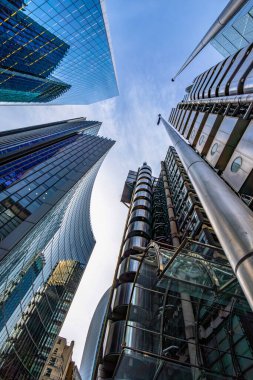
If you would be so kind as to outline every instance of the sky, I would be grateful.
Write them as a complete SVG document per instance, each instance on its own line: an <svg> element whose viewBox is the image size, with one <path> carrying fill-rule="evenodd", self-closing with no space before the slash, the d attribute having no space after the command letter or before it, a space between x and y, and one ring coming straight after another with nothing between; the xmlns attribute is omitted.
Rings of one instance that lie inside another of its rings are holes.
<svg viewBox="0 0 253 380"><path fill-rule="evenodd" d="M170 141L162 125L156 126L158 112L167 118L171 110L182 98L186 88L196 76L223 58L209 45L175 81L171 82L172 78L225 6L228 1L224 0L105 0L115 62L116 66L120 96L116 98L88 106L8 106L0 108L1 116L0 131L83 116L91 120L103 121L99 134L114 139L116 143L107 156L100 170L94 186L91 205L91 220L94 233L97 242L61 332L68 341L74 340L75 344L73 357L79 367L90 321L98 302L105 291L111 285L127 214L127 208L120 201L121 195L128 170L137 170L145 160L152 167L155 177L159 174L160 162L165 157Z"/></svg>

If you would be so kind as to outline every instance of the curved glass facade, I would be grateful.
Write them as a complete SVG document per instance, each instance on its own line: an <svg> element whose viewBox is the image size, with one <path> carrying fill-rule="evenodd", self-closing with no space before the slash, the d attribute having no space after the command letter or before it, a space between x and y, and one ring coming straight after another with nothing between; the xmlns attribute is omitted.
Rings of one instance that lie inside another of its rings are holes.
<svg viewBox="0 0 253 380"><path fill-rule="evenodd" d="M44 139L42 144L33 146L34 152L26 148L26 153L22 150L15 150L15 157L5 156L5 164L9 169L12 181L2 183L0 220L2 224L1 231L2 237L0 245L0 287L1 291L0 308L0 351L1 355L0 379L38 379L53 343L60 330L95 243L90 224L89 210L92 188L96 175L103 160L113 141L95 136L100 123L93 122L93 132L91 123L83 120L78 131L73 130L62 136L60 143L58 134L52 141L47 134L49 127L39 131ZM19 142L27 140L27 130L19 132ZM61 126L62 132L68 130L71 123L64 122ZM11 146L13 140L11 134L9 144L5 143L4 150ZM54 149L49 155L47 148ZM26 168L27 161L31 163L30 167ZM18 170L18 174L15 178L14 170ZM86 125L88 134L84 133ZM29 134L33 135L34 129Z"/></svg>
<svg viewBox="0 0 253 380"><path fill-rule="evenodd" d="M96 356L100 353L96 351L98 351L100 336L98 333L102 328L104 322L106 310L108 304L111 287L104 294L99 302L93 315L86 340L85 346L82 359L80 368L80 372L82 379L88 380L92 380L94 375Z"/></svg>
<svg viewBox="0 0 253 380"><path fill-rule="evenodd" d="M118 95L117 83L111 50L104 6L102 0L75 0L74 2L57 0L0 0L0 40L1 44L0 61L0 102L9 103L43 103L66 104L88 104L113 97Z"/></svg>

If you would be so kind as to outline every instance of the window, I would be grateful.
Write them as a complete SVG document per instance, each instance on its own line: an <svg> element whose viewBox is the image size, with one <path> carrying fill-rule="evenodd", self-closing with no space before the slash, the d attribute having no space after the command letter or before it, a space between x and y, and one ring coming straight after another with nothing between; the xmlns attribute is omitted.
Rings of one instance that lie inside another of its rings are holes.
<svg viewBox="0 0 253 380"><path fill-rule="evenodd" d="M241 167L242 163L242 159L240 156L236 158L235 159L232 163L231 166L231 171L235 173L238 172L238 171Z"/></svg>
<svg viewBox="0 0 253 380"><path fill-rule="evenodd" d="M46 377L50 377L52 370L51 368L47 368L45 374Z"/></svg>
<svg viewBox="0 0 253 380"><path fill-rule="evenodd" d="M202 135L199 140L199 145L202 145L205 139L205 137L206 136Z"/></svg>
<svg viewBox="0 0 253 380"><path fill-rule="evenodd" d="M217 152L218 148L218 143L215 143L212 147L211 151L211 155L213 155Z"/></svg>

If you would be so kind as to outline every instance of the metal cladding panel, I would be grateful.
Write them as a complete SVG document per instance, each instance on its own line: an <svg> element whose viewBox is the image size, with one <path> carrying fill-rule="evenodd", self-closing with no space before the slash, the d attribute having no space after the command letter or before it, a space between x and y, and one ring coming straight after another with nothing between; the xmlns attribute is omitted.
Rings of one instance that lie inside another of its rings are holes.
<svg viewBox="0 0 253 380"><path fill-rule="evenodd" d="M244 94L251 93L253 92L253 67L247 75L245 81L244 79L243 88L243 92Z"/></svg>
<svg viewBox="0 0 253 380"><path fill-rule="evenodd" d="M193 126L198 115L198 112L196 111L192 111L187 124L185 127L185 129L183 133L183 136L187 139L188 139L191 133Z"/></svg>
<svg viewBox="0 0 253 380"><path fill-rule="evenodd" d="M229 95L233 95L242 94L243 92L243 87L244 81L250 71L253 67L253 50L251 45L251 48L247 50L246 56L243 62L240 66L238 70L231 81L229 87Z"/></svg>
<svg viewBox="0 0 253 380"><path fill-rule="evenodd" d="M174 107L172 110L172 111L171 117L172 123L175 115L176 110Z"/></svg>
<svg viewBox="0 0 253 380"><path fill-rule="evenodd" d="M143 169L139 171L137 182L138 184L138 180L144 176L152 177L151 176L151 171L147 169Z"/></svg>
<svg viewBox="0 0 253 380"><path fill-rule="evenodd" d="M135 187L135 192L139 191L137 190L142 190L146 191L151 192L151 186L152 185L148 184L141 183L139 184Z"/></svg>
<svg viewBox="0 0 253 380"><path fill-rule="evenodd" d="M126 203L130 203L131 200L134 187L134 183L136 182L137 176L137 172L133 171L130 170L128 174L127 178L125 182L121 198L121 202Z"/></svg>
<svg viewBox="0 0 253 380"><path fill-rule="evenodd" d="M169 122L172 123L173 123L173 119L175 111L175 108L172 108L169 118Z"/></svg>
<svg viewBox="0 0 253 380"><path fill-rule="evenodd" d="M225 116L217 133L210 148L206 157L206 160L214 167L215 167L225 147L229 138L229 137L233 130L238 120L238 118Z"/></svg>
<svg viewBox="0 0 253 380"><path fill-rule="evenodd" d="M197 77L194 80L193 85L190 92L189 97L190 100L194 100L194 95L198 85L203 75L203 73L201 74Z"/></svg>
<svg viewBox="0 0 253 380"><path fill-rule="evenodd" d="M195 122L192 129L189 139L190 144L193 146L195 146L202 131L204 125L207 118L208 114L200 111Z"/></svg>
<svg viewBox="0 0 253 380"><path fill-rule="evenodd" d="M149 186L150 189L151 187L151 180L147 178L142 178L138 180L138 185L137 185L138 187L143 185L147 186L145 185Z"/></svg>
<svg viewBox="0 0 253 380"><path fill-rule="evenodd" d="M177 108L176 111L175 119L174 120L174 124L173 124L176 129L177 122L178 124L178 120L180 117L181 113L181 109Z"/></svg>
<svg viewBox="0 0 253 380"><path fill-rule="evenodd" d="M186 111L183 109L181 109L180 112L180 117L179 117L176 125L175 126L177 130L180 130L182 124L181 124L184 117Z"/></svg>
<svg viewBox="0 0 253 380"><path fill-rule="evenodd" d="M245 120L226 116L223 120L219 129L215 137L206 157L207 161L214 167L220 170L224 170L232 154L245 130L249 122Z"/></svg>
<svg viewBox="0 0 253 380"><path fill-rule="evenodd" d="M126 257L130 255L138 254L141 251L139 250L145 249L149 242L149 240L143 237L139 236L135 236L130 238L126 240L126 242L123 249L123 256Z"/></svg>
<svg viewBox="0 0 253 380"><path fill-rule="evenodd" d="M196 91L194 93L194 98L195 100L198 99L199 92L208 74L209 70L208 70L204 72L201 79L198 84L197 88L196 86Z"/></svg>
<svg viewBox="0 0 253 380"><path fill-rule="evenodd" d="M131 295L133 286L133 283L129 282L130 283L125 283L121 284L116 288L114 302L113 306L113 310L116 312L125 314L126 312L126 308L129 304L131 299Z"/></svg>
<svg viewBox="0 0 253 380"><path fill-rule="evenodd" d="M234 54L233 56L231 56L226 59L224 64L220 72L212 86L210 92L210 97L216 97L218 96L218 92L219 86L223 79L230 67L235 58Z"/></svg>
<svg viewBox="0 0 253 380"><path fill-rule="evenodd" d="M99 347L100 337L100 332L102 331L102 327L104 322L106 311L109 300L110 292L110 287L100 300L93 315L89 328L82 357L80 369L80 373L83 380L92 380L94 374L95 368L95 360L97 356Z"/></svg>
<svg viewBox="0 0 253 380"><path fill-rule="evenodd" d="M180 124L181 124L178 129L181 134L182 134L182 132L184 129L189 116L190 112L189 110L186 110Z"/></svg>
<svg viewBox="0 0 253 380"><path fill-rule="evenodd" d="M200 153L204 155L206 155L214 138L217 131L223 118L221 115L213 114L209 114L203 128L197 143L196 144L196 150Z"/></svg>
<svg viewBox="0 0 253 380"><path fill-rule="evenodd" d="M218 94L219 96L223 96L228 95L228 91L231 81L232 80L239 69L244 60L245 59L248 48L244 48L237 54L235 59L227 72L219 86Z"/></svg>
<svg viewBox="0 0 253 380"><path fill-rule="evenodd" d="M130 223L126 234L127 238L133 237L136 236L142 236L146 238L150 238L151 234L151 229L149 224L143 221L135 221L131 223Z"/></svg>
<svg viewBox="0 0 253 380"><path fill-rule="evenodd" d="M152 173L151 167L146 164L144 164L140 169L139 173L140 172L141 173L143 171L149 171L149 173Z"/></svg>
<svg viewBox="0 0 253 380"><path fill-rule="evenodd" d="M198 95L198 99L202 99L204 96L204 92L210 81L216 69L216 66L215 66L211 68L210 68L206 77L199 90Z"/></svg>
<svg viewBox="0 0 253 380"><path fill-rule="evenodd" d="M243 135L222 175L222 176L236 191L244 193L252 196L253 192L252 169L253 171L253 122L252 120Z"/></svg>
<svg viewBox="0 0 253 380"><path fill-rule="evenodd" d="M128 326L132 328L126 329L125 343L126 345L137 349L143 347L148 352L152 352L152 347L154 343L151 341L155 339L149 331L145 331L144 326L142 323L128 321ZM106 344L105 354L104 361L109 361L111 362L117 359L120 354L122 350L122 345L124 336L125 326L125 321L117 321L111 323Z"/></svg>
<svg viewBox="0 0 253 380"><path fill-rule="evenodd" d="M110 326L107 338L105 353L104 359L105 361L109 359L112 360L111 356L117 356L121 353L124 333L125 324L125 320L121 321L112 322Z"/></svg>
<svg viewBox="0 0 253 380"><path fill-rule="evenodd" d="M224 64L224 61L222 61L214 67L216 67L216 69L211 78L209 82L204 91L204 93L203 97L205 98L209 98L210 96L210 91L213 85L221 70Z"/></svg>
<svg viewBox="0 0 253 380"><path fill-rule="evenodd" d="M130 282L134 280L135 275L138 270L140 263L141 262L137 260L130 256L126 258L125 258L120 265L119 270L119 280L122 282Z"/></svg>
<svg viewBox="0 0 253 380"><path fill-rule="evenodd" d="M129 218L130 223L136 220L145 221L149 223L151 222L151 215L150 211L143 209L136 209L136 210L132 212Z"/></svg>
<svg viewBox="0 0 253 380"><path fill-rule="evenodd" d="M121 318L116 319L123 319L122 317L126 312L126 308L131 300L131 305L134 305L136 314L137 309L139 309L139 313L141 313L143 318L143 325L148 322L148 313L152 308L152 299L146 289L139 286L134 288L132 300L131 299L133 287L134 283L130 282L121 284L116 288L115 297L113 308L115 312L122 314ZM129 317L133 320L135 316L134 316L133 312ZM142 286L144 278L136 280L140 280ZM152 272L150 273L146 273L146 276L150 275Z"/></svg>
<svg viewBox="0 0 253 380"><path fill-rule="evenodd" d="M172 122L175 123L175 121L177 113L177 108L174 108L173 117L173 118Z"/></svg>
<svg viewBox="0 0 253 380"><path fill-rule="evenodd" d="M143 190L145 191L140 191L136 192L134 197L134 201L138 199L146 198L151 201L152 196L151 195L149 191L147 191Z"/></svg>

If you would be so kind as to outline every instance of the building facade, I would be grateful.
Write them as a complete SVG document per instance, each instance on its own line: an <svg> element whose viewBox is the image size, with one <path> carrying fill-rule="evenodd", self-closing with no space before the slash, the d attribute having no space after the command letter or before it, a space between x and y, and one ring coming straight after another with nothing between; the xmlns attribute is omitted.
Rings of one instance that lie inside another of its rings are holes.
<svg viewBox="0 0 253 380"><path fill-rule="evenodd" d="M76 365L72 360L73 349L74 345L74 341L72 341L70 345L68 345L66 339L59 336L57 337L54 345L49 355L41 375L40 380L81 380L79 372Z"/></svg>
<svg viewBox="0 0 253 380"><path fill-rule="evenodd" d="M102 0L76 1L70 4L59 2L55 3L50 0L44 1L0 0L0 39L2 48L0 54L0 102L7 103L43 103L66 104L89 104L118 95L117 83L111 50L109 32L106 19L106 11Z"/></svg>
<svg viewBox="0 0 253 380"><path fill-rule="evenodd" d="M90 224L89 210L92 187L99 168L106 154L114 142L97 136L101 122L87 121L83 118L69 120L0 133L1 181L1 200L0 285L1 289L0 316L0 379L38 379L56 337L60 330L94 246L95 242Z"/></svg>
<svg viewBox="0 0 253 380"><path fill-rule="evenodd" d="M226 379L251 379L253 372L253 342L251 328L253 321L253 314L236 276L212 225L199 196L197 190L175 148L170 147L161 168L158 178L154 177L150 167L145 163L135 172L130 170L123 192L122 201L130 206L121 248L105 319L101 313L101 328L94 340L100 335L98 348L92 374L88 376L80 369L80 373L83 379L128 379L135 380L172 379L207 380ZM89 357L90 340L84 352ZM97 316L90 326L98 325Z"/></svg>
<svg viewBox="0 0 253 380"><path fill-rule="evenodd" d="M245 3L242 7L224 26L221 30L211 41L211 45L221 54L225 57L227 57L235 53L242 48L253 42L253 0L249 0L244 2Z"/></svg>

